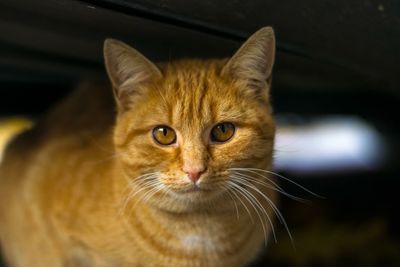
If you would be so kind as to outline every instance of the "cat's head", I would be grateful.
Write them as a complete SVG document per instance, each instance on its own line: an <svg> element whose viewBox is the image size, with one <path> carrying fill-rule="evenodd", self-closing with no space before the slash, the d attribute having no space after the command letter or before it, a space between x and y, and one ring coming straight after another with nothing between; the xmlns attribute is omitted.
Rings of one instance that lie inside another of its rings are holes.
<svg viewBox="0 0 400 267"><path fill-rule="evenodd" d="M275 52L275 40L272 28L266 27L255 33L235 54L232 58L223 60L183 60L156 65L132 48L122 42L108 39L105 43L105 59L107 71L113 87L118 109L118 115L114 131L114 142L117 154L124 172L134 191L145 200L164 208L176 210L190 209L217 199L225 194L235 181L233 176L234 168L248 167L266 169L271 167L273 144L275 129L269 99L269 91Z"/></svg>

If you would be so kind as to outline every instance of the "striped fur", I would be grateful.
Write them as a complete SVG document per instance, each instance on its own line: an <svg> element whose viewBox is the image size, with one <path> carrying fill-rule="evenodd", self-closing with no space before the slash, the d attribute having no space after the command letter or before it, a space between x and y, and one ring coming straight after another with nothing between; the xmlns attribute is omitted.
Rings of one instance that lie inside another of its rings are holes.
<svg viewBox="0 0 400 267"><path fill-rule="evenodd" d="M183 60L155 65L131 48L117 41L107 41L105 48L106 65L113 89L102 83L84 83L51 111L44 121L20 136L7 148L0 172L0 240L4 255L11 267L73 267L186 266L225 267L245 266L257 256L271 230L266 219L258 220L257 213L243 195L226 190L233 178L229 168L250 167L268 170L271 168L273 143L275 129L269 101L269 84L274 54L274 41L271 27L258 31L231 60ZM219 122L232 122L237 128L234 137L225 144L210 143L210 129ZM150 130L157 125L168 125L177 131L177 145L162 147L153 141ZM188 192L193 186L182 169L183 164L203 164L208 168L199 181L200 191ZM275 202L277 198L275 191L254 182L250 184ZM261 195L254 194L262 207L272 217L272 209ZM118 104L115 108L112 91Z"/></svg>

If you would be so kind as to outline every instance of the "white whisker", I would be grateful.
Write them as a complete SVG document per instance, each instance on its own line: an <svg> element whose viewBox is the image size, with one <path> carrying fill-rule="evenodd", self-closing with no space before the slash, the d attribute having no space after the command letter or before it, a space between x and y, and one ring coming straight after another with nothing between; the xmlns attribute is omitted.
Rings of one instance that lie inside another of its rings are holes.
<svg viewBox="0 0 400 267"><path fill-rule="evenodd" d="M224 188L228 191L226 191L229 196L232 200L234 204L235 207L237 220L239 220L239 211L237 205L237 204L230 191L231 189L229 187L225 186Z"/></svg>
<svg viewBox="0 0 400 267"><path fill-rule="evenodd" d="M284 225L286 231L291 241L293 248L295 248L294 241L292 235L286 222L282 214L272 200L270 199L262 192L256 187L252 184L248 182L242 180L238 182L254 190L262 196L269 204L278 218L282 225ZM234 177L237 178L239 177Z"/></svg>
<svg viewBox="0 0 400 267"><path fill-rule="evenodd" d="M233 175L237 175L246 180L249 181L262 185L265 187L273 190L280 193L285 196L296 201L303 203L309 203L309 201L305 199L298 197L295 196L290 194L285 191L280 187L278 187L278 188L272 185L265 182L266 181L261 181L255 177L241 173L237 171L233 171Z"/></svg>
<svg viewBox="0 0 400 267"><path fill-rule="evenodd" d="M146 202L152 197L156 194L162 190L163 190L163 188L161 184L157 184L159 185L157 186L151 191L150 191L147 193L145 198L143 198L143 201ZM151 192L153 193L150 193Z"/></svg>
<svg viewBox="0 0 400 267"><path fill-rule="evenodd" d="M249 196L251 196L255 201L261 209L261 210L266 217L269 222L274 238L275 242L277 242L277 238L274 225L271 219L271 218L268 213L264 207L260 202L250 191L243 187L241 187L244 191L248 192Z"/></svg>
<svg viewBox="0 0 400 267"><path fill-rule="evenodd" d="M250 218L252 223L254 224L254 220L252 215L249 209L245 203L243 201L236 193L234 188L230 187L233 190L231 191L234 196L236 196L236 197L245 209L248 214ZM229 188L230 183L229 181L228 186Z"/></svg>
<svg viewBox="0 0 400 267"><path fill-rule="evenodd" d="M153 187L156 184L154 183L154 184L150 182L143 184L142 187L138 190L137 191L131 190L131 191L126 198L122 207L120 211L120 213L123 213L125 210L128 204L134 197L135 196L139 193L143 191Z"/></svg>
<svg viewBox="0 0 400 267"><path fill-rule="evenodd" d="M268 173L274 175L291 183L297 186L310 194L320 198L325 198L315 193L308 189L296 182L280 174L270 171L262 169L254 168L232 168L232 170L236 170L235 169L244 171L248 171L261 172ZM262 177L264 177L267 179L269 179L265 176Z"/></svg>
<svg viewBox="0 0 400 267"><path fill-rule="evenodd" d="M125 175L124 176L127 182L127 185L123 192L130 191L127 195L123 204L119 212L120 215L125 211L128 204L137 194L143 191L153 187L158 184L157 176L158 172L153 172L151 173L146 173L136 177L136 178L132 179ZM135 186L140 187L138 190L134 190Z"/></svg>
<svg viewBox="0 0 400 267"><path fill-rule="evenodd" d="M256 212L258 217L259 217L263 230L265 239L265 245L267 245L267 241L268 237L266 227L263 220L261 215L260 212L261 211L265 213L266 213L265 209L263 207L255 197L249 192L243 188L236 184L232 182L231 184L236 188L238 193L239 193L251 204L253 208ZM268 219L271 225L271 229L276 243L277 240L272 222L269 217L268 214L264 214Z"/></svg>

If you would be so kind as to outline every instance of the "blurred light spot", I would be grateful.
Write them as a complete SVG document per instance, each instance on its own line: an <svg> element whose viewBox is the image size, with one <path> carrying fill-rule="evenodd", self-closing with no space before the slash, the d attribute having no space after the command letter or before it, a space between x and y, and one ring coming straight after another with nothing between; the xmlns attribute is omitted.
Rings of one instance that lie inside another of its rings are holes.
<svg viewBox="0 0 400 267"><path fill-rule="evenodd" d="M275 168L281 171L304 172L311 173L316 172L321 173L351 171L367 171L374 170L380 167L384 159L384 143L380 135L375 128L362 119L355 117L327 117L314 120L308 123L294 124L286 123L278 127L275 146Z"/></svg>
<svg viewBox="0 0 400 267"><path fill-rule="evenodd" d="M12 117L14 118L9 118L1 119L0 122L0 162L1 162L3 154L3 152L8 142L17 134L27 129L31 128L33 124L32 123L31 121L25 118L19 117Z"/></svg>

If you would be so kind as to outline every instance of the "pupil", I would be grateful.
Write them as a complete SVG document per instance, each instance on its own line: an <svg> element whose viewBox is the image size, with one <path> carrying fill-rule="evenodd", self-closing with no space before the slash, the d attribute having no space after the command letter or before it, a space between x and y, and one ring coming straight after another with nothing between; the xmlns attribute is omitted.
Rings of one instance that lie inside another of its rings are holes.
<svg viewBox="0 0 400 267"><path fill-rule="evenodd" d="M225 133L225 129L226 131L225 126L225 125L222 124L220 127L221 131L224 133Z"/></svg>
<svg viewBox="0 0 400 267"><path fill-rule="evenodd" d="M166 128L162 128L163 135L166 136L167 136L167 129Z"/></svg>

